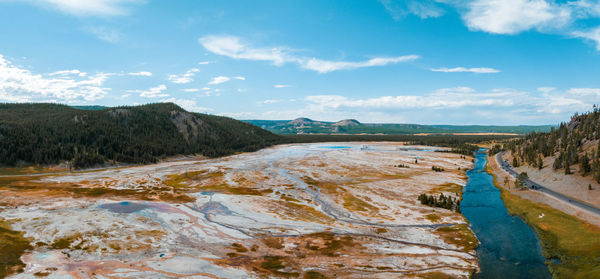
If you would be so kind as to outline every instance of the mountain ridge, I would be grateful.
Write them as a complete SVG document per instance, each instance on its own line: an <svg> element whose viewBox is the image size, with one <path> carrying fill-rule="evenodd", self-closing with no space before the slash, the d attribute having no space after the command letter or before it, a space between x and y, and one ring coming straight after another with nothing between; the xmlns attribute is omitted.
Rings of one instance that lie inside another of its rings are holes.
<svg viewBox="0 0 600 279"><path fill-rule="evenodd" d="M523 135L532 132L549 132L554 125L523 125L511 126L489 125L431 125L386 123L362 123L354 119L345 119L335 122L313 120L305 117L301 117L293 120L241 120L257 126L276 134L287 135L292 134L386 134L390 135L413 134L441 134L464 133L499 133Z"/></svg>

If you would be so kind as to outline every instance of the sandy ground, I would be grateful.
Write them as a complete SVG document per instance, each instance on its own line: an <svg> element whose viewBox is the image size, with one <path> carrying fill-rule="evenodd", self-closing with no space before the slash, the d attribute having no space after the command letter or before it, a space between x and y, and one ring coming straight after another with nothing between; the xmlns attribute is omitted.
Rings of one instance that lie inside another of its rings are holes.
<svg viewBox="0 0 600 279"><path fill-rule="evenodd" d="M600 206L600 184L596 183L590 173L584 177L577 173L579 170L579 165L571 165L571 171L575 174L569 175L564 175L564 169L554 170L552 168L554 161L554 157L547 157L543 159L544 167L542 170L525 165L515 169L519 172L527 172L530 179L543 185L555 191L574 198L591 204L596 206ZM510 152L505 152L504 157L508 162L512 162L512 157ZM590 191L588 187L590 184L594 190Z"/></svg>
<svg viewBox="0 0 600 279"><path fill-rule="evenodd" d="M510 189L512 193L528 199L532 201L546 204L554 208L559 210L600 227L600 217L594 214L544 193L530 190L516 190L514 187L514 178L505 171L499 167L498 163L495 156L491 156L489 162L490 166L498 178L499 184L507 189ZM581 200L591 203L596 198L582 196L583 193L600 192L600 188L597 190L589 191L585 183L585 191L576 187L584 188L577 184L568 184L577 181L581 182L581 177L573 176L567 176L551 171L551 167L546 167L541 171L535 170L529 167L520 167L515 169L519 172L526 171L532 180L558 192L568 195L573 195L579 193L578 197L586 198ZM504 155L504 160L513 159L508 155ZM505 185L504 182L507 176L510 182Z"/></svg>
<svg viewBox="0 0 600 279"><path fill-rule="evenodd" d="M27 265L25 272L13 278L34 278L34 274L67 278L236 278L300 276L317 272L330 277L361 278L403 278L439 273L466 279L477 266L473 242L466 243L460 234L450 234L444 229L465 227L466 221L463 216L453 211L421 205L416 198L421 193L457 195L450 190L452 185L464 186L466 182L464 170L471 167L471 160L456 154L435 152L434 147L402 146L396 143L326 143L285 145L218 159L172 161L151 165L69 174L23 177L7 182L11 187L0 187L0 217L10 222L13 229L24 232L36 249L21 257ZM445 172L433 172L431 166L443 167Z"/></svg>

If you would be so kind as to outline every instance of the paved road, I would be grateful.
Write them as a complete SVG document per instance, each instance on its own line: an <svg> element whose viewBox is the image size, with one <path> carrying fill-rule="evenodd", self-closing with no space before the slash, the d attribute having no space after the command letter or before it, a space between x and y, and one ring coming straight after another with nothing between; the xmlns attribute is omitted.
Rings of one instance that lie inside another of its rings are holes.
<svg viewBox="0 0 600 279"><path fill-rule="evenodd" d="M523 182L525 186L531 189L543 192L563 201L571 204L580 208L591 212L595 214L600 215L600 208L578 200L572 198L552 190L540 184L530 180L531 179L527 179ZM496 154L496 161L503 169L516 178L518 174L512 167L509 163L502 158L502 152Z"/></svg>

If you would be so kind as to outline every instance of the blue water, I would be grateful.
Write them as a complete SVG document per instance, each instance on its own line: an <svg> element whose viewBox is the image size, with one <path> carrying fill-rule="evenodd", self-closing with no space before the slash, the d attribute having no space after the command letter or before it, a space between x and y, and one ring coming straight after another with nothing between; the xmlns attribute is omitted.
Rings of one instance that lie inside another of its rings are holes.
<svg viewBox="0 0 600 279"><path fill-rule="evenodd" d="M333 146L328 145L324 146L319 146L319 148L334 149L348 149L353 147L349 146Z"/></svg>
<svg viewBox="0 0 600 279"><path fill-rule="evenodd" d="M100 205L100 208L106 209L113 212L120 213L131 213L139 211L151 207L145 204L137 203L136 203L125 201L121 202L115 203L109 203Z"/></svg>
<svg viewBox="0 0 600 279"><path fill-rule="evenodd" d="M463 193L463 199L460 205L461 212L468 219L472 229L481 243L477 250L479 260L480 270L474 277L479 278L551 278L542 253L539 240L533 230L519 217L509 215L500 196L500 192L493 184L493 177L484 171L487 155L484 148L475 153L475 164L474 169L467 171L468 181Z"/></svg>

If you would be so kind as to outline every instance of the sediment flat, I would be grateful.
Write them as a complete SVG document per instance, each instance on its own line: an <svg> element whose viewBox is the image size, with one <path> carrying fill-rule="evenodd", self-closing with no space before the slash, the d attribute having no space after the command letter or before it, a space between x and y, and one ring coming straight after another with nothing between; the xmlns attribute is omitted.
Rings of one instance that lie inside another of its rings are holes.
<svg viewBox="0 0 600 279"><path fill-rule="evenodd" d="M174 277L221 278L305 276L392 278L438 275L466 278L478 267L475 249L478 243L462 215L454 211L422 205L417 198L421 193L459 197L467 179L463 172L472 166L471 158L445 152L434 152L440 148L402 145L398 143L322 143L284 145L222 158L174 161L148 165L73 173L2 177L0 189L0 216L15 232L21 232L32 248L20 255L24 270L14 278L37 274L77 278ZM433 165L446 171L432 171Z"/></svg>

